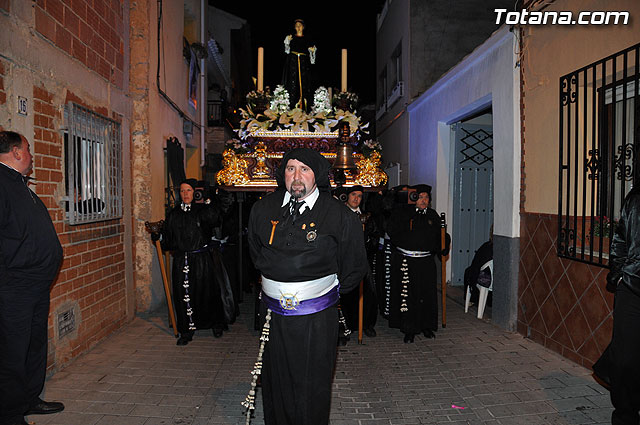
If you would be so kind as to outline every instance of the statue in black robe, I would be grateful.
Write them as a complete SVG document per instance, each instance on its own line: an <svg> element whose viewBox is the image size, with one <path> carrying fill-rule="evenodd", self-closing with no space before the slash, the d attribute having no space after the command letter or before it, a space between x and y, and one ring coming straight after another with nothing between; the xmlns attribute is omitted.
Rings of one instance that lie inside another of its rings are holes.
<svg viewBox="0 0 640 425"><path fill-rule="evenodd" d="M162 241L163 250L173 250L172 284L173 300L176 313L177 329L180 334L178 345L185 345L191 340L196 329L212 329L215 337L221 336L224 328L235 319L235 309L229 279L219 251L212 243L213 228L219 226L220 214L215 205L204 203L194 203L183 194L183 187L196 185L195 180L187 179L181 185L181 201L168 215L163 226Z"/></svg>
<svg viewBox="0 0 640 425"><path fill-rule="evenodd" d="M387 229L391 242L394 247L391 262L391 288L389 326L399 328L405 335L405 343L413 342L415 334L422 333L428 338L434 337L438 327L437 273L435 257L448 253L449 239L447 234L446 247L441 246L441 219L436 211L428 207L431 187L427 185L416 185L415 188L420 197L415 205L409 204L397 208L392 215Z"/></svg>
<svg viewBox="0 0 640 425"><path fill-rule="evenodd" d="M283 73L282 83L289 94L290 104L290 108L298 108L306 111L310 109L313 104L313 94L314 92L312 79L311 65L315 64L316 47L310 39L303 35L304 27L304 22L299 19L295 21L295 35L287 35L284 41L284 50L286 55Z"/></svg>

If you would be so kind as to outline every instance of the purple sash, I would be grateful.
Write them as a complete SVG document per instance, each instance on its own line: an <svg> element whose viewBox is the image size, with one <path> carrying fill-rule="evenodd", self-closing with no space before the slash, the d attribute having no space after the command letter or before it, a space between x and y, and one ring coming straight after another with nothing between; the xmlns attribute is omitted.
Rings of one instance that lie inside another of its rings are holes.
<svg viewBox="0 0 640 425"><path fill-rule="evenodd" d="M338 302L339 296L338 285L327 293L319 297L307 300L298 301L294 298L287 298L283 297L279 300L270 297L262 292L261 295L262 302L272 311L280 315L290 316L299 315L306 315L316 313L334 305Z"/></svg>

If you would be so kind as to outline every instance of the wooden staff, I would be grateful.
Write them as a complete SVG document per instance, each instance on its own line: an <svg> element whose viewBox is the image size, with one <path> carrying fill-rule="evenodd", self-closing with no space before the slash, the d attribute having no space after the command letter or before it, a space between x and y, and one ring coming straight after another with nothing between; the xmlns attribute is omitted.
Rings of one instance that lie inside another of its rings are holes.
<svg viewBox="0 0 640 425"><path fill-rule="evenodd" d="M360 284L359 285L359 302L358 325L358 343L362 345L363 335L363 294L364 280L361 280Z"/></svg>
<svg viewBox="0 0 640 425"><path fill-rule="evenodd" d="M442 302L442 328L446 328L446 263L449 257L448 255L446 256L441 256L441 270ZM444 250L446 246L446 221L445 214L441 212L441 249Z"/></svg>
<svg viewBox="0 0 640 425"><path fill-rule="evenodd" d="M155 243L157 254L160 265L166 298L171 322L175 338L178 334L178 333L174 309L171 297L166 269L165 268L160 241L156 239ZM146 221L145 224L146 229L151 233L158 233L161 231L164 221L161 220L157 222L150 222Z"/></svg>
<svg viewBox="0 0 640 425"><path fill-rule="evenodd" d="M359 285L359 299L358 322L358 343L362 345L363 335L363 304L364 282L364 278ZM360 218L364 234L366 223L370 216L370 213L366 213L364 214L360 214Z"/></svg>

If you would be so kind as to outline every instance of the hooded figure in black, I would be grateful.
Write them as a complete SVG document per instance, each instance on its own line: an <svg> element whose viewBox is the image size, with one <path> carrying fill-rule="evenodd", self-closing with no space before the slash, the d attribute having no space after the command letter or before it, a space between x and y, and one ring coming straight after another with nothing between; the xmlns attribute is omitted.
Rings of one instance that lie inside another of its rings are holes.
<svg viewBox="0 0 640 425"><path fill-rule="evenodd" d="M404 343L413 343L415 334L422 333L428 338L433 338L438 328L437 274L435 256L448 254L450 237L447 236L444 248L441 243L441 220L437 212L429 207L431 196L431 187L427 185L417 185L413 187L418 195L416 203L403 205L396 209L390 219L387 230L394 248L391 263L391 290L389 326L399 328L405 334Z"/></svg>
<svg viewBox="0 0 640 425"><path fill-rule="evenodd" d="M271 311L269 333L263 357L262 384L265 424L270 425L329 424L332 376L337 353L338 321L337 304L339 292L348 292L357 286L368 269L361 225L357 217L329 193L329 163L319 152L307 148L293 149L285 155L276 174L278 190L264 197L253 206L249 221L249 246L254 264L262 276L262 294L263 312Z"/></svg>
<svg viewBox="0 0 640 425"><path fill-rule="evenodd" d="M217 207L209 202L195 203L193 199L194 188L198 185L196 179L187 179L180 184L181 202L169 213L163 226L162 239L163 249L173 251L172 283L174 304L176 312L177 329L180 334L177 345L186 345L191 340L196 329L213 329L214 337L221 337L225 327L235 319L235 308L229 279L218 249L212 245L211 238L215 227L220 225L220 213Z"/></svg>
<svg viewBox="0 0 640 425"><path fill-rule="evenodd" d="M366 250L370 268L363 282L363 332L368 337L376 337L375 327L378 311L375 290L371 267L374 254L377 249L378 239L374 220L371 213L363 209L364 188L358 185L343 187L336 190L337 198L345 203L348 208L358 216L363 230ZM357 332L359 324L359 312L360 288L358 287L347 294L341 295L340 309L343 316L339 320L341 324L338 345L345 345L350 338L351 332ZM371 244L376 247L370 250Z"/></svg>

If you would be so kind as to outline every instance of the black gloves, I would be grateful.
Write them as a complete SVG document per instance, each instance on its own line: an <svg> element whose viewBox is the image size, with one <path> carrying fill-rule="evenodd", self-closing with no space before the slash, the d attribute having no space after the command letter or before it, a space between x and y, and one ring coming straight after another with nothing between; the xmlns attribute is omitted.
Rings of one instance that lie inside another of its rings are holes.
<svg viewBox="0 0 640 425"><path fill-rule="evenodd" d="M618 285L620 282L622 278L622 274L618 271L610 270L606 277L607 284L606 282L606 289L608 292L615 293Z"/></svg>
<svg viewBox="0 0 640 425"><path fill-rule="evenodd" d="M161 233L157 232L153 232L152 234L151 232L151 240L154 242L159 241L161 237Z"/></svg>
<svg viewBox="0 0 640 425"><path fill-rule="evenodd" d="M448 247L444 249L440 252L440 254L443 258L444 257L448 255L450 250Z"/></svg>

